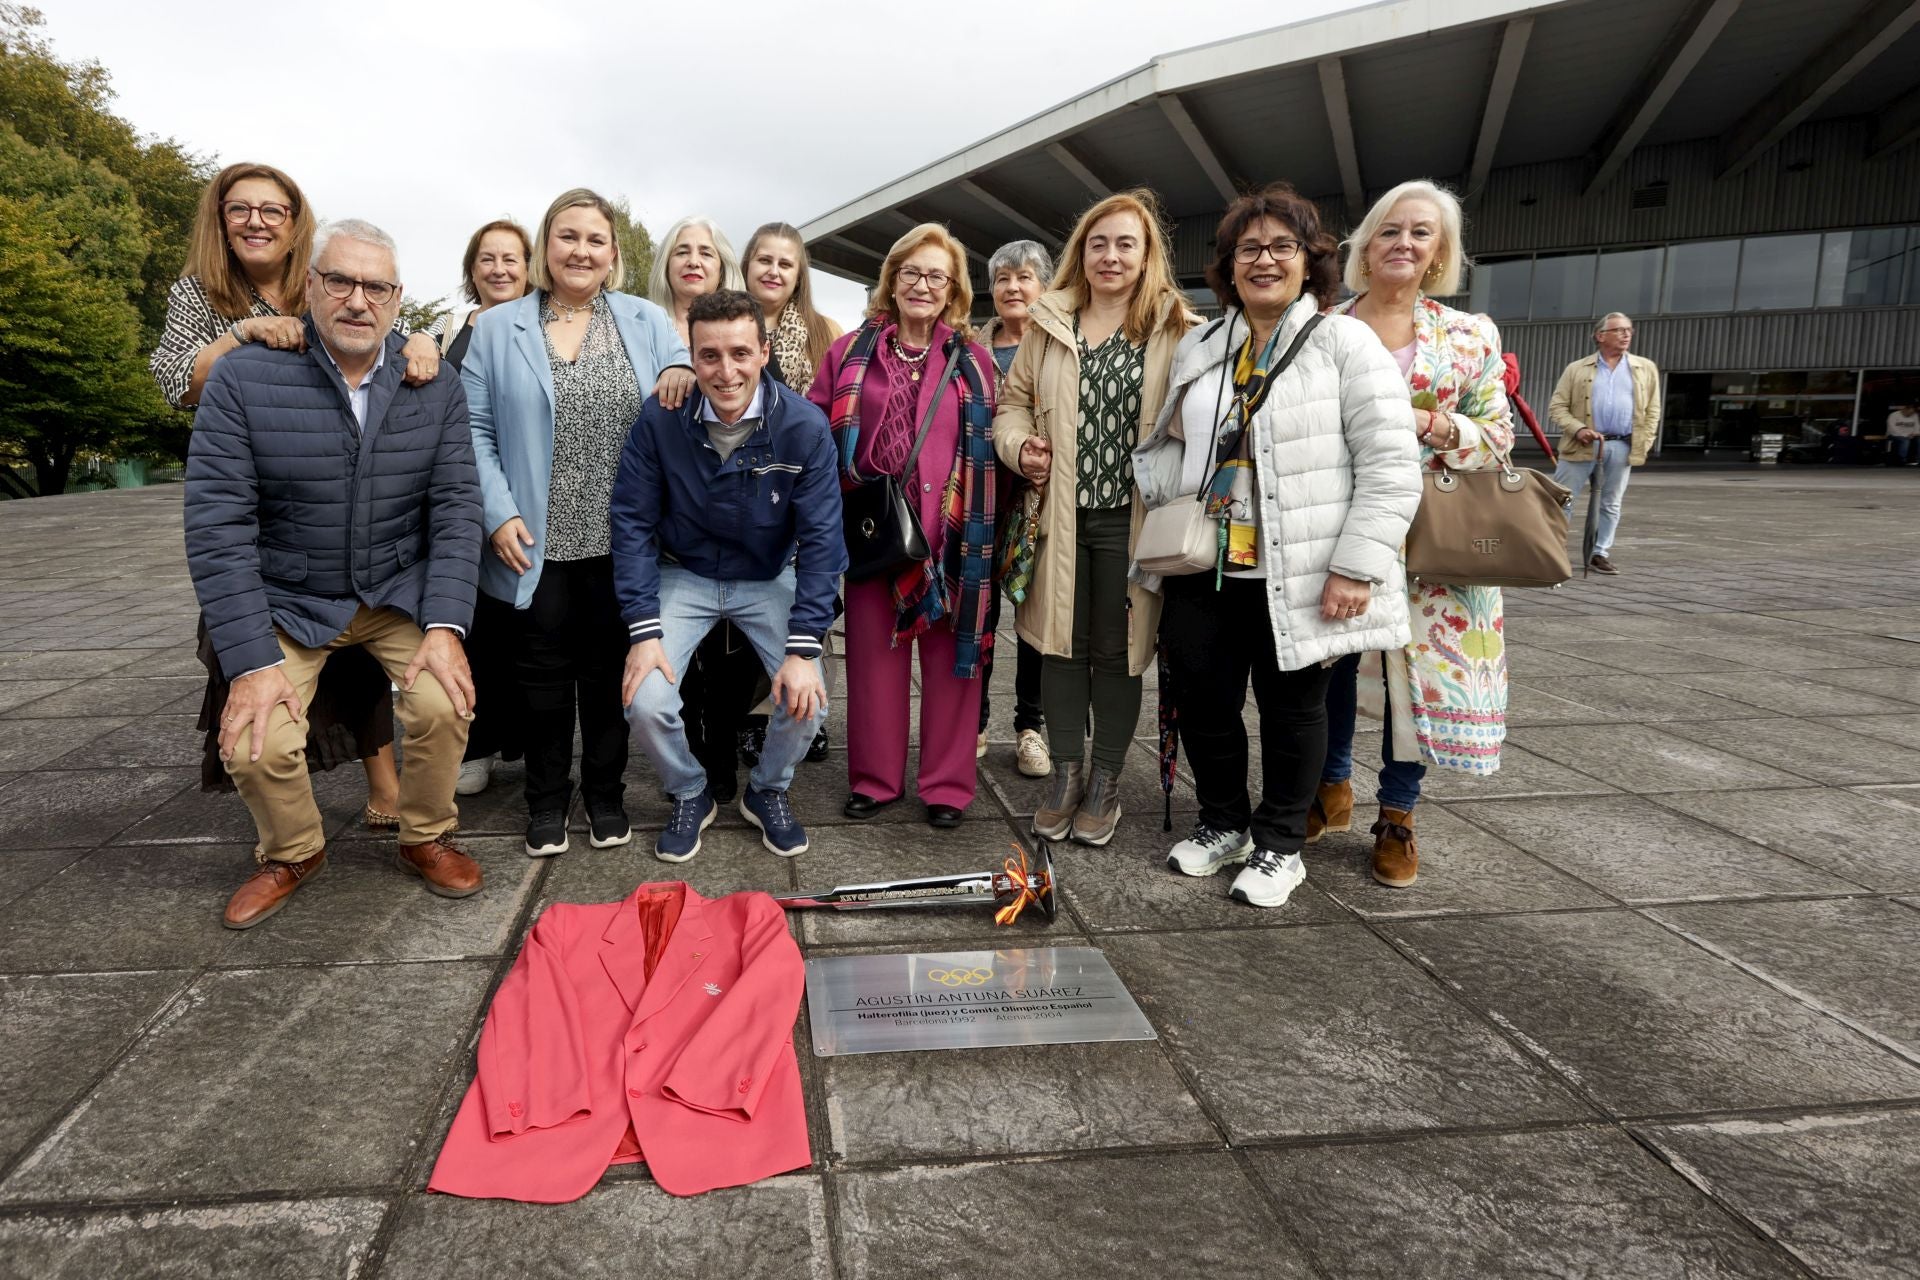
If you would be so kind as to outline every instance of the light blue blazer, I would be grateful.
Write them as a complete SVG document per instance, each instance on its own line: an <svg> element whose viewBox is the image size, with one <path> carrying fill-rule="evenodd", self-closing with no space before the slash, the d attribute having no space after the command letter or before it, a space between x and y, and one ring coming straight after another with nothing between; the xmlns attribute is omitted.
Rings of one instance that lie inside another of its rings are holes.
<svg viewBox="0 0 1920 1280"><path fill-rule="evenodd" d="M529 606L543 568L553 441L554 392L540 316L538 290L518 300L489 309L476 320L461 373L467 396L470 427L483 501L483 525L488 537L510 518L520 517L536 542L527 551L532 563L525 575L516 575L488 549L482 556L480 589L523 610ZM675 365L690 367L689 355L666 311L649 301L623 293L608 293L608 302L634 370L642 402L650 395L661 371Z"/></svg>

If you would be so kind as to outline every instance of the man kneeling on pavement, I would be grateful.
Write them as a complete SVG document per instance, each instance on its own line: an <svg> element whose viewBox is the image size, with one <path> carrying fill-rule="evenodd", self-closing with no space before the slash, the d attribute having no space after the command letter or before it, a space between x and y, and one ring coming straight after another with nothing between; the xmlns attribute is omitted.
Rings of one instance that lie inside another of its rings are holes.
<svg viewBox="0 0 1920 1280"><path fill-rule="evenodd" d="M846 567L837 461L826 418L815 406L767 373L769 350L763 309L745 292L721 291L694 300L687 317L697 391L674 411L649 398L623 450L611 506L612 553L617 594L631 641L622 690L629 722L673 802L672 817L656 843L656 857L674 864L692 859L717 812L704 769L689 748L677 682L702 640L719 623L730 620L751 645L771 679L775 715L738 807L772 852L791 858L809 843L786 795L795 771L828 713L820 659L840 576Z"/></svg>
<svg viewBox="0 0 1920 1280"><path fill-rule="evenodd" d="M399 686L395 709L405 731L397 866L443 897L467 897L483 888L480 867L448 840L457 820L453 794L475 697L462 642L474 609L481 532L479 491L462 384L450 368L418 388L404 385L401 341L392 331L402 292L393 240L368 222L351 219L328 223L315 236L302 350L246 345L221 360L206 383L190 446L183 517L188 563L209 635L231 688L219 740L220 753L257 826L257 869L230 898L222 920L228 928L247 929L271 915L325 864L324 829L305 766L306 708L331 652L355 644L372 653Z"/></svg>

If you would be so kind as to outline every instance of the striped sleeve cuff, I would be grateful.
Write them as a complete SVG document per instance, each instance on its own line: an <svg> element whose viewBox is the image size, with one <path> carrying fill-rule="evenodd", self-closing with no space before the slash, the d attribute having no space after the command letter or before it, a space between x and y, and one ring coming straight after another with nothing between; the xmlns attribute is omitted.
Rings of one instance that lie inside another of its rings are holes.
<svg viewBox="0 0 1920 1280"><path fill-rule="evenodd" d="M820 657L822 653L822 640L817 636L801 634L790 634L787 640L785 651L787 655L811 659Z"/></svg>
<svg viewBox="0 0 1920 1280"><path fill-rule="evenodd" d="M663 629L659 618L650 618L628 623L629 644L636 644L651 640L659 640L663 638Z"/></svg>

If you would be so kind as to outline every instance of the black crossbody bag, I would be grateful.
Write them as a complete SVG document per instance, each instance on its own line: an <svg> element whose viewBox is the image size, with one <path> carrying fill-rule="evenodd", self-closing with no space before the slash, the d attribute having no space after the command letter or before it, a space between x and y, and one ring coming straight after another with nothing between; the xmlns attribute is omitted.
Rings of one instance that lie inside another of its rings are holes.
<svg viewBox="0 0 1920 1280"><path fill-rule="evenodd" d="M848 555L847 580L859 581L896 573L905 566L926 560L931 553L908 483L900 477L885 475L842 494L844 539ZM912 477L932 422L948 385L957 374L962 352L957 343L923 419L912 450L903 469L902 477Z"/></svg>

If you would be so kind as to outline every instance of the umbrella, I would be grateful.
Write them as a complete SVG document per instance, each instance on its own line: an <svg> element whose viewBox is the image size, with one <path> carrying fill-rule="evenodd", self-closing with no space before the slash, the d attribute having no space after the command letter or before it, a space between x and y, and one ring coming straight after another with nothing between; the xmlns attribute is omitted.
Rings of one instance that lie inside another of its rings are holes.
<svg viewBox="0 0 1920 1280"><path fill-rule="evenodd" d="M1588 484L1588 501L1582 541L1582 578L1590 577L1591 563L1596 549L1601 502L1601 469L1604 457L1604 446L1596 442L1594 462Z"/></svg>
<svg viewBox="0 0 1920 1280"><path fill-rule="evenodd" d="M1166 642L1160 639L1156 646L1158 698L1159 762L1161 783L1165 799L1163 831L1171 832L1171 800L1176 772L1178 752L1178 713L1172 690L1171 673Z"/></svg>

